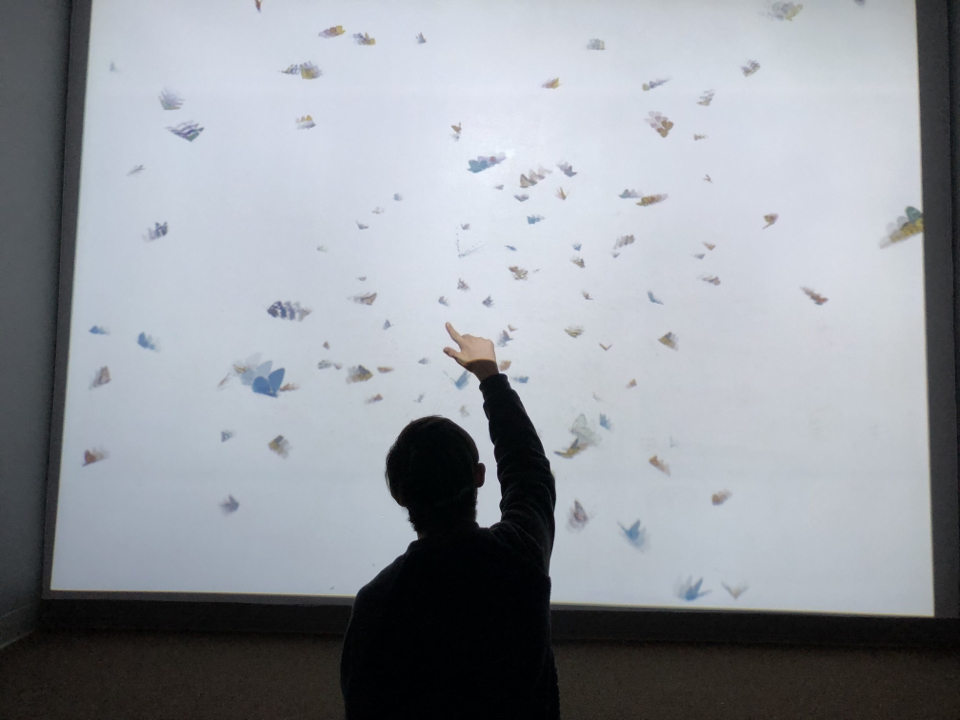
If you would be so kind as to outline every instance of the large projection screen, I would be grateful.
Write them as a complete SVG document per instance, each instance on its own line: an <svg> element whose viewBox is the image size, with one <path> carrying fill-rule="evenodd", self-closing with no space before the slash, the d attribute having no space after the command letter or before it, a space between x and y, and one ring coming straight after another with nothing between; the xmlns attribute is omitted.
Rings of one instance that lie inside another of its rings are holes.
<svg viewBox="0 0 960 720"><path fill-rule="evenodd" d="M957 615L956 538L956 463L951 268L931 270L931 257L950 260L949 174L937 170L947 190L924 187L931 177L916 5L906 0L767 2L755 0L380 2L94 0L85 8L71 103L83 124L68 130L67 204L58 373L59 407L54 422L45 597L218 599L343 604L416 538L382 479L386 450L408 420L433 413L453 418L477 439L490 479L479 495L478 523L497 522L499 495L478 385L444 354L444 323L491 338L545 445L557 480L557 531L551 568L553 603L583 609L697 609L922 617Z"/></svg>

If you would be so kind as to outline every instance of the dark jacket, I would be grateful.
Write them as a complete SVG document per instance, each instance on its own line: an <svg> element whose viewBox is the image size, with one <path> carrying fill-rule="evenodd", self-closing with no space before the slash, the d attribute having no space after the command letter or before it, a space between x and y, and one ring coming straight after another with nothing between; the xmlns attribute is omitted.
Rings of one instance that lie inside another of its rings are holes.
<svg viewBox="0 0 960 720"><path fill-rule="evenodd" d="M555 484L544 449L519 398L502 373L480 383L501 486L501 521L488 528L474 527L455 536L420 539L358 592L345 638L341 663L341 684L348 720L403 718L458 720L469 718L543 720L559 719L559 695L554 657L551 649L549 564L554 537Z"/></svg>

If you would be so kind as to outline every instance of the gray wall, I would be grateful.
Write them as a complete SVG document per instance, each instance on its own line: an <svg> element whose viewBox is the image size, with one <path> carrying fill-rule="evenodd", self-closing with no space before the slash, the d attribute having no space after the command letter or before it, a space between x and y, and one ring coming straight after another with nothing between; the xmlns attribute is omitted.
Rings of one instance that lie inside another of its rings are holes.
<svg viewBox="0 0 960 720"><path fill-rule="evenodd" d="M0 367L5 370L0 386L0 646L27 632L34 626L41 585L43 519L56 316L68 24L69 0L5 0L0 6Z"/></svg>

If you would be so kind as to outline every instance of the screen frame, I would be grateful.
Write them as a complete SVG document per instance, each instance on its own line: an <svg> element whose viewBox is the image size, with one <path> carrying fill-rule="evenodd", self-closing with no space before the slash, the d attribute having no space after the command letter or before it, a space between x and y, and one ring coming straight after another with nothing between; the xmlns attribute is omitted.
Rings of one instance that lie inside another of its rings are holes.
<svg viewBox="0 0 960 720"><path fill-rule="evenodd" d="M960 121L952 99L960 97L951 46L960 47L960 3L956 0L916 0L924 223L924 253L933 560L934 618L838 614L730 611L552 604L552 632L554 639L587 640L810 644L862 646L960 647L960 485L958 481L958 362L955 343L960 331L956 300L960 293L960 261L954 239L960 234L960 213L954 211L954 189L960 182ZM350 615L353 597L176 593L78 592L50 590L61 460L80 183L81 155L92 0L73 0L71 18L65 134L61 244L53 406L51 417L41 613L41 626L53 629L116 629L316 633L344 635Z"/></svg>

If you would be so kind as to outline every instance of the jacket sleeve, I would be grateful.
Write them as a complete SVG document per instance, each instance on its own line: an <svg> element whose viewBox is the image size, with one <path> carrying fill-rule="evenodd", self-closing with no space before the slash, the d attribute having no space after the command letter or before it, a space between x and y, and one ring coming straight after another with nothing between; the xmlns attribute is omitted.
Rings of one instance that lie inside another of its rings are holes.
<svg viewBox="0 0 960 720"><path fill-rule="evenodd" d="M549 565L555 533L554 513L556 501L555 481L542 444L517 393L512 389L506 376L501 373L484 379L480 384L494 452L502 495L500 505L502 520L490 529L519 545L521 550L549 574Z"/></svg>

